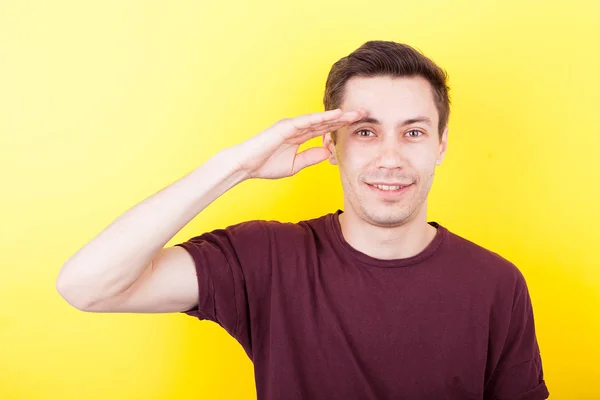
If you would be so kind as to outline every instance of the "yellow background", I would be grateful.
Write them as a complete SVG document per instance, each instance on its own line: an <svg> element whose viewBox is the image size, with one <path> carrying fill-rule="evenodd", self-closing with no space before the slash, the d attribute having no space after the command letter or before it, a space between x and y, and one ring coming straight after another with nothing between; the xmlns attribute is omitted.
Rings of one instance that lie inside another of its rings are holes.
<svg viewBox="0 0 600 400"><path fill-rule="evenodd" d="M253 367L240 346L217 325L182 315L85 314L67 306L53 286L62 263L120 214L190 171L221 149L247 139L279 119L320 110L325 79L331 64L369 39L395 40L416 46L449 72L452 101L448 154L437 175L431 195L429 218L517 263L530 287L548 387L553 399L600 399L600 263L598 259L600 180L599 77L600 2L596 1L367 1L244 1L222 2L182 1L5 1L0 3L0 230L0 399L254 399ZM248 219L270 218L291 221L318 216L342 207L342 194L336 167L323 163L286 180L245 182L226 193L172 239L171 245L204 231Z"/></svg>

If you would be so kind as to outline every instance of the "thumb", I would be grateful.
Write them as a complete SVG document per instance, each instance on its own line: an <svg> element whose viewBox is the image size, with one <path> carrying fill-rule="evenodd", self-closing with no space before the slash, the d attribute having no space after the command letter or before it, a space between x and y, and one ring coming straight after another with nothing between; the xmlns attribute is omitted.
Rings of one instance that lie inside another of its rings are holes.
<svg viewBox="0 0 600 400"><path fill-rule="evenodd" d="M327 159L330 155L330 151L324 147L313 147L296 154L293 165L292 172L294 174L307 167L321 162Z"/></svg>

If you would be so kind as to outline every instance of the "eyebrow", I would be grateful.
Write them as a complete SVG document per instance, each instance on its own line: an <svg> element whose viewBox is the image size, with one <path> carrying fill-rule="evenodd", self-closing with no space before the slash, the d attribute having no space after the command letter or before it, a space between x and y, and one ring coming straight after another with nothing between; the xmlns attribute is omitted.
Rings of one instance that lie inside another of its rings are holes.
<svg viewBox="0 0 600 400"><path fill-rule="evenodd" d="M419 116L397 123L397 127L405 126L417 123L424 123L433 126L429 117L423 116ZM367 116L349 125L353 126L364 123L381 124L379 120L375 118Z"/></svg>

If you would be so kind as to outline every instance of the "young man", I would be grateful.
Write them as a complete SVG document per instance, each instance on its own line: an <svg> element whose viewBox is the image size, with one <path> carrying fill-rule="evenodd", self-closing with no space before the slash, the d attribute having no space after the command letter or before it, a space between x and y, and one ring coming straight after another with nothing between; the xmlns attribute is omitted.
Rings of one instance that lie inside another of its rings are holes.
<svg viewBox="0 0 600 400"><path fill-rule="evenodd" d="M324 102L327 111L280 121L245 142L223 150L189 174L124 213L65 263L57 279L57 290L73 306L88 312L182 312L218 323L238 340L254 363L258 399L546 399L549 394L544 381L531 304L526 283L517 267L502 257L450 232L438 223L427 221L427 200L435 169L445 155L448 137L449 98L445 72L412 47L392 42L372 41L335 63L327 80ZM338 166L344 191L344 209L313 219L293 223L253 220L205 233L168 248L163 247L189 221L231 187L250 178L274 179L287 177L326 159ZM300 144L323 135L323 146L296 153Z"/></svg>

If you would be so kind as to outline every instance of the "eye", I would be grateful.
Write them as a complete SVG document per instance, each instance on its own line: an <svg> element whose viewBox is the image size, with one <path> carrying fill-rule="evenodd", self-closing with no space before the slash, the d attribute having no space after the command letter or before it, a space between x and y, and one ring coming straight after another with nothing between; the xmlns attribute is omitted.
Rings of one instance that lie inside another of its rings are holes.
<svg viewBox="0 0 600 400"><path fill-rule="evenodd" d="M409 131L408 130L407 135L410 137L418 137L418 135L418 134L422 134L424 133L418 130L414 129ZM417 135L411 135L409 134L413 133L417 134Z"/></svg>
<svg viewBox="0 0 600 400"><path fill-rule="evenodd" d="M363 129L359 130L355 133L358 134L360 136L366 137L369 135L360 134L363 133L370 133L374 135L375 134L371 131L367 129Z"/></svg>

